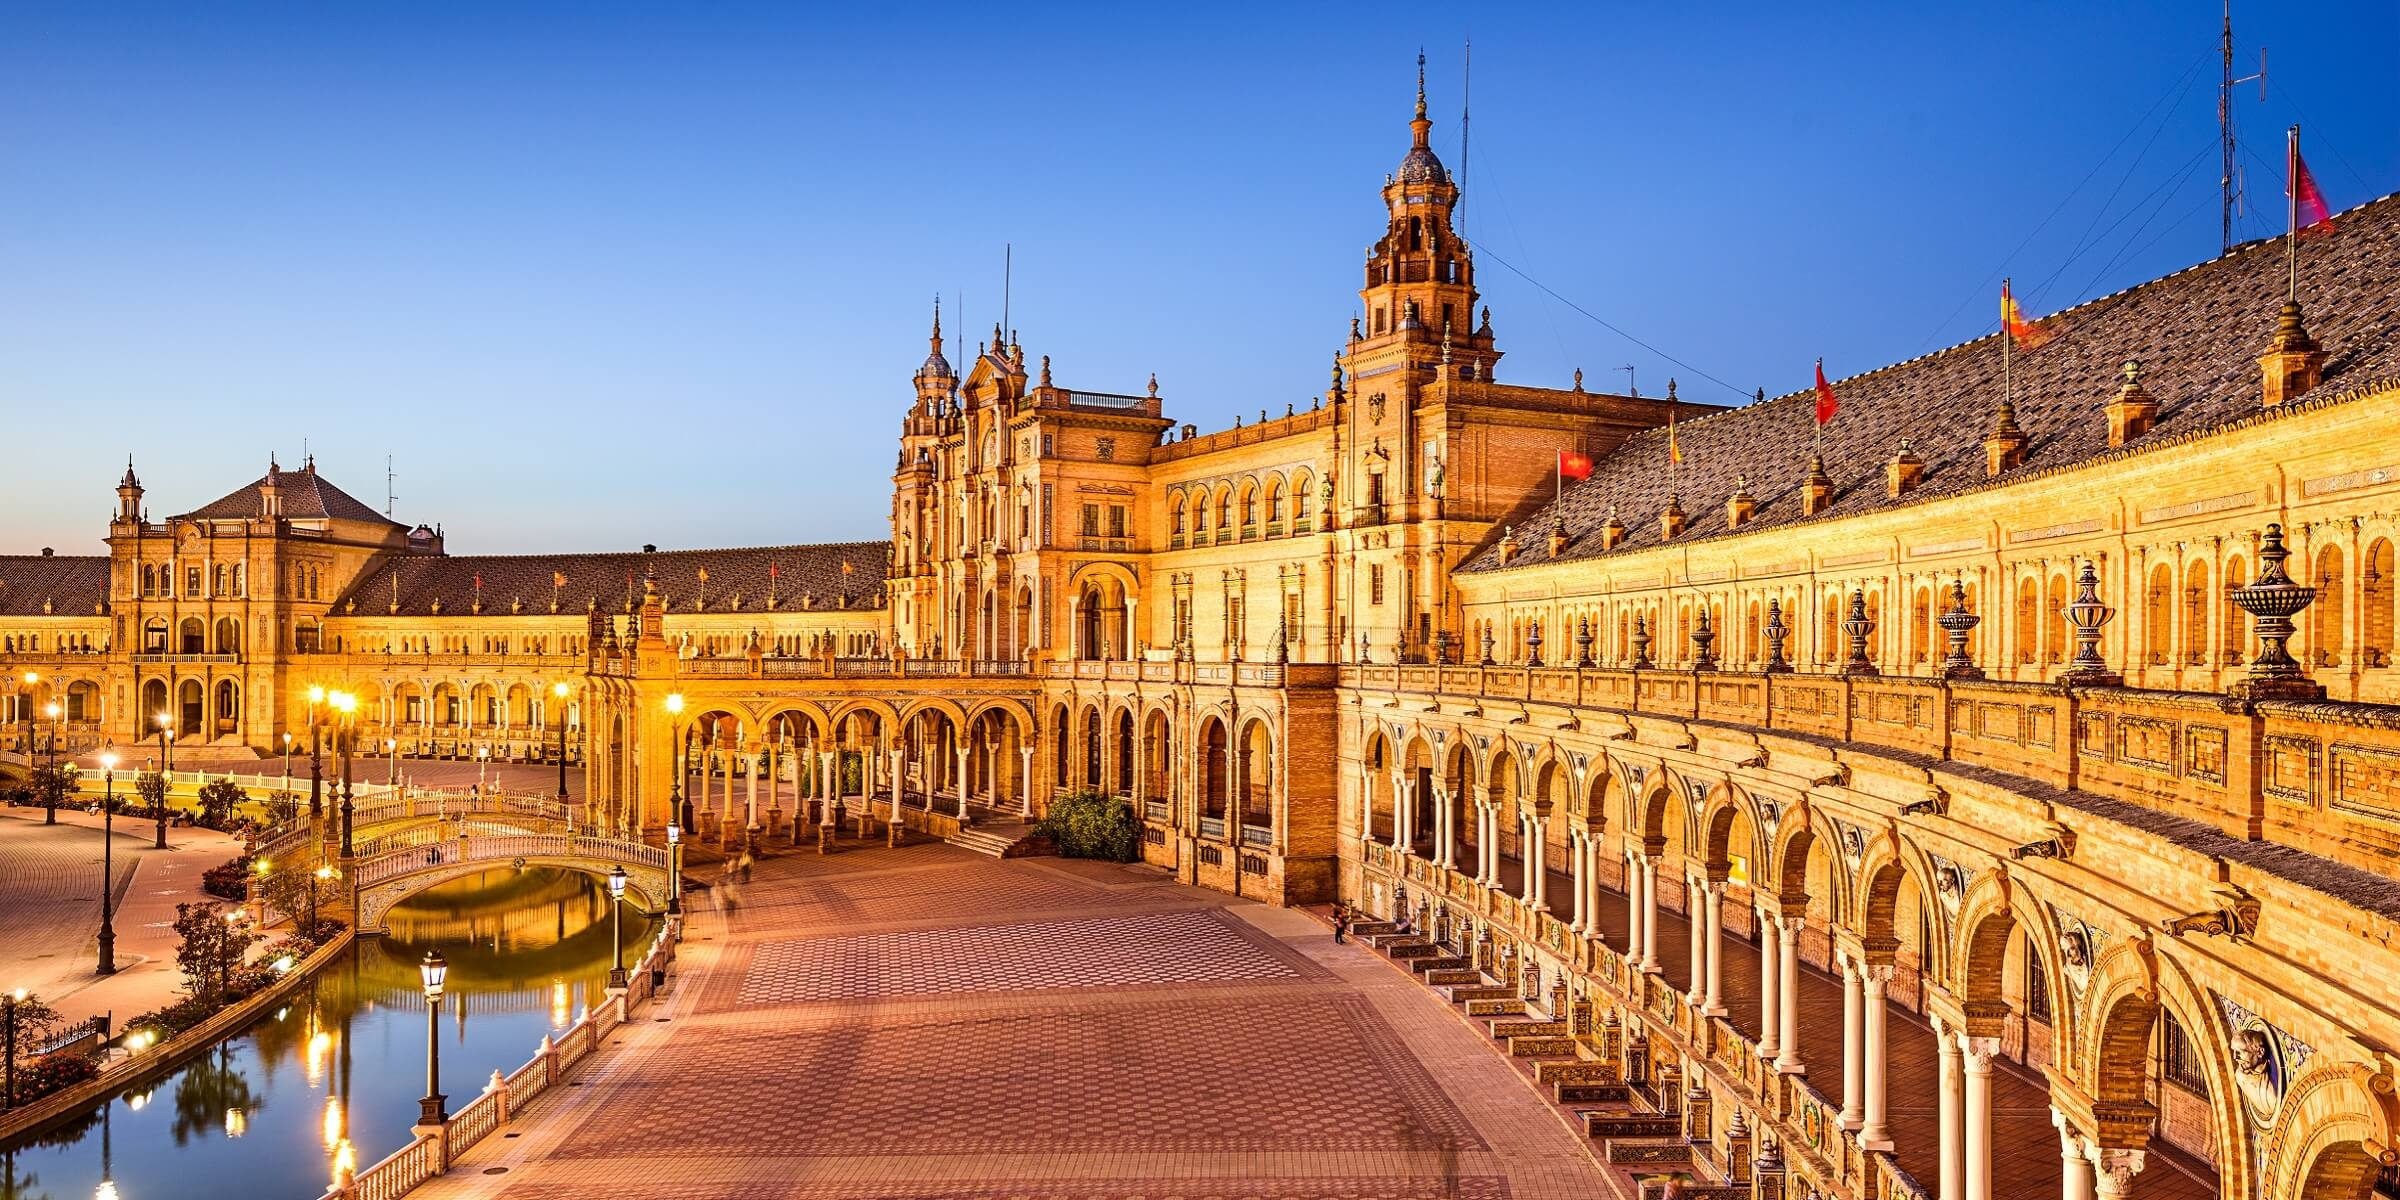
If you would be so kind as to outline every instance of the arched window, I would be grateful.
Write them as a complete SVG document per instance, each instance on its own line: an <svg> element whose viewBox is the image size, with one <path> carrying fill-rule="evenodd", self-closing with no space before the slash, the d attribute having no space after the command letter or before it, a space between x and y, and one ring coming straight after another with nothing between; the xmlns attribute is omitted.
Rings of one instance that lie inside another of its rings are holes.
<svg viewBox="0 0 2400 1200"><path fill-rule="evenodd" d="M2160 564L2153 569L2145 595L2144 661L2151 666L2167 666L2169 661L2175 593L2172 582L2170 566Z"/></svg>
<svg viewBox="0 0 2400 1200"><path fill-rule="evenodd" d="M1187 531L1186 499L1179 493L1171 501L1170 509L1171 525L1171 533L1176 536L1183 536Z"/></svg>
<svg viewBox="0 0 2400 1200"><path fill-rule="evenodd" d="M2208 625L2210 611L2208 582L2209 570L2205 560L2195 559L2186 566L2183 593L2183 631L2180 643L2182 666L2201 667L2207 665Z"/></svg>
<svg viewBox="0 0 2400 1200"><path fill-rule="evenodd" d="M1267 493L1266 518L1269 523L1280 523L1284 518L1284 484L1279 478L1270 482Z"/></svg>
<svg viewBox="0 0 2400 1200"><path fill-rule="evenodd" d="M2361 582L2361 666L2383 669L2392 665L2395 620L2393 572L2394 568L2394 546L2389 540L2379 539L2370 545L2362 561Z"/></svg>
<svg viewBox="0 0 2400 1200"><path fill-rule="evenodd" d="M2316 602L2309 611L2312 657L2313 664L2320 667L2337 667L2343 664L2347 590L2344 556L2338 546L2327 546L2318 554L2314 584L2318 590Z"/></svg>

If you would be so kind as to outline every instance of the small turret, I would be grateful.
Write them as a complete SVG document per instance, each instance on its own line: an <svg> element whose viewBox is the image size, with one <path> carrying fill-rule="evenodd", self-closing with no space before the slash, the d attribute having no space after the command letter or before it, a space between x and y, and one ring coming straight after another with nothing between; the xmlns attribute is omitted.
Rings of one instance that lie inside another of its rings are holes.
<svg viewBox="0 0 2400 1200"><path fill-rule="evenodd" d="M119 501L118 521L137 524L141 518L141 502L143 495L143 488L135 472L130 454L126 470L116 490Z"/></svg>

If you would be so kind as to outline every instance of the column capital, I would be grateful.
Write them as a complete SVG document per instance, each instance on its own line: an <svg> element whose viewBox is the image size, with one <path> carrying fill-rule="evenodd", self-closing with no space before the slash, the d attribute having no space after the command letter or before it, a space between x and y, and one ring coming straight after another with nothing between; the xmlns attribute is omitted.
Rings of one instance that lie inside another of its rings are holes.
<svg viewBox="0 0 2400 1200"><path fill-rule="evenodd" d="M1721 902L1728 892L1729 888L1728 882L1724 880L1710 879L1705 882L1704 889L1707 895L1713 899Z"/></svg>
<svg viewBox="0 0 2400 1200"><path fill-rule="evenodd" d="M1870 991L1880 995L1895 977L1896 969L1892 964L1870 964L1861 964L1860 969L1864 983Z"/></svg>
<svg viewBox="0 0 2400 1200"><path fill-rule="evenodd" d="M2146 1151L2139 1149L2095 1147L2089 1147L2087 1154L2096 1171L2096 1194L2100 1196L2120 1196L2129 1194L2131 1177L2142 1170L2146 1159Z"/></svg>
<svg viewBox="0 0 2400 1200"><path fill-rule="evenodd" d="M2002 1052L2000 1038L1969 1036L1962 1033L1957 1036L1958 1049L1964 1060L1965 1069L1971 1073L1989 1073L1993 1062Z"/></svg>

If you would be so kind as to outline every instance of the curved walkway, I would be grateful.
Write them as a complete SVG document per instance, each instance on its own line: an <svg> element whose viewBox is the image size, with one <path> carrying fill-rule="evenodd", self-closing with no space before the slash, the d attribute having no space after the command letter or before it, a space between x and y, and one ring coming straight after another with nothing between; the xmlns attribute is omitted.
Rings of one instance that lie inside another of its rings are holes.
<svg viewBox="0 0 2400 1200"><path fill-rule="evenodd" d="M493 1151L470 1156L420 1195L544 1200L598 1194L639 1178L644 1196L852 1200L867 1197L1207 1200L1236 1197L1523 1199L1612 1195L1587 1145L1495 1051L1429 993L1358 946L1336 946L1312 918L1181 886L1150 869L1053 860L992 860L941 845L781 855L764 863L729 921L693 892L696 920L664 1024L630 1032L622 1058L559 1108L537 1108Z"/></svg>

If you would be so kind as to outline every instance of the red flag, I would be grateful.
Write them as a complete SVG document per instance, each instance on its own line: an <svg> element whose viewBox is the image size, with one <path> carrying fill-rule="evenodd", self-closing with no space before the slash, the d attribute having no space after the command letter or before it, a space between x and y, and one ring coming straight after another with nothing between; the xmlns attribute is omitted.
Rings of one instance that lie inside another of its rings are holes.
<svg viewBox="0 0 2400 1200"><path fill-rule="evenodd" d="M1560 451L1558 455L1557 469L1560 476L1567 479L1584 480L1590 476L1594 468L1593 459L1579 452Z"/></svg>
<svg viewBox="0 0 2400 1200"><path fill-rule="evenodd" d="M1815 417L1816 423L1821 426L1829 422L1834 416L1838 407L1837 398L1823 371L1821 359L1818 359L1815 371L1815 390L1816 394Z"/></svg>
<svg viewBox="0 0 2400 1200"><path fill-rule="evenodd" d="M779 565L775 564L770 564L770 579L779 577Z"/></svg>
<svg viewBox="0 0 2400 1200"><path fill-rule="evenodd" d="M567 582L567 577L563 571L554 571L554 588L563 588Z"/></svg>
<svg viewBox="0 0 2400 1200"><path fill-rule="evenodd" d="M480 574L474 576L474 587L479 590L483 585L483 580Z"/></svg>
<svg viewBox="0 0 2400 1200"><path fill-rule="evenodd" d="M2295 144L2291 157L2291 177L2286 193L2294 199L2294 233L2303 238L2326 235L2335 231L2329 208Z"/></svg>

